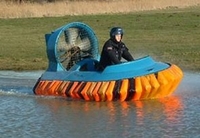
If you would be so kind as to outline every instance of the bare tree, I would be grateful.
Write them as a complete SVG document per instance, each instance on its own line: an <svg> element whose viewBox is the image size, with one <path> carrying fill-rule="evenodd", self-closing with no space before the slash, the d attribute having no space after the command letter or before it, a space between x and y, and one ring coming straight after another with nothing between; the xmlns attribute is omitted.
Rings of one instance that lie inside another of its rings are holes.
<svg viewBox="0 0 200 138"><path fill-rule="evenodd" d="M14 1L20 4L25 1L22 0L16 0Z"/></svg>
<svg viewBox="0 0 200 138"><path fill-rule="evenodd" d="M47 0L47 2L55 2L57 0Z"/></svg>

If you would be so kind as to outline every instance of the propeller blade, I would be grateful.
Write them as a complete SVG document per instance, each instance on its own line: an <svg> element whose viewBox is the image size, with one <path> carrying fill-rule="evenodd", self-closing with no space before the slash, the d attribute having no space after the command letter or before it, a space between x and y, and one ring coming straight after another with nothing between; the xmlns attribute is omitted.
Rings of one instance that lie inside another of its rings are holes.
<svg viewBox="0 0 200 138"><path fill-rule="evenodd" d="M79 29L77 28L71 28L67 29L64 33L65 33L65 39L66 41L71 47L75 45L77 38L78 40L79 34Z"/></svg>
<svg viewBox="0 0 200 138"><path fill-rule="evenodd" d="M89 38L85 38L83 39L77 44L75 45L79 47L81 51L86 52L90 50L91 50L91 44Z"/></svg>

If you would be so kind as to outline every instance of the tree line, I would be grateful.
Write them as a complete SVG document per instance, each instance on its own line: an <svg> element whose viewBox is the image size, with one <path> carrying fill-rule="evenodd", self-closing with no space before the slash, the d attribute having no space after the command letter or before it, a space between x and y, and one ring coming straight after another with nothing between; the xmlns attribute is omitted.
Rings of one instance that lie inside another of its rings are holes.
<svg viewBox="0 0 200 138"><path fill-rule="evenodd" d="M18 4L23 3L29 2L30 4L30 2L33 3L39 3L48 2L46 3L56 2L69 1L69 2L72 1L70 2L77 1L109 1L107 0L4 0L7 2L11 2L20 3Z"/></svg>

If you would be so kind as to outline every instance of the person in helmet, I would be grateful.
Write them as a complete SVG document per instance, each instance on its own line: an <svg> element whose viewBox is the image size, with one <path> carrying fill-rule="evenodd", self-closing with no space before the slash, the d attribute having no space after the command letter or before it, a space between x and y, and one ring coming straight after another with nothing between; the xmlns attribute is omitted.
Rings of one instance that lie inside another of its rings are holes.
<svg viewBox="0 0 200 138"><path fill-rule="evenodd" d="M124 43L122 42L122 38L124 33L122 28L120 27L113 27L110 31L110 37L105 43L102 50L99 64L100 68L100 70L102 70L108 66L111 65L123 63L121 61L122 57L123 58L128 61L130 61L134 60L134 59L130 53L129 53L128 49Z"/></svg>

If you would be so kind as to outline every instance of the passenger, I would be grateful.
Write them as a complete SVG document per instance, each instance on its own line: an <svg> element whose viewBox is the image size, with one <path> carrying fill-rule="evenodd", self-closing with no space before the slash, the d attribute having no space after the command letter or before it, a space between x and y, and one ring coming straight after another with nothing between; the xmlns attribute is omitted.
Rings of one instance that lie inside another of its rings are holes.
<svg viewBox="0 0 200 138"><path fill-rule="evenodd" d="M99 70L102 70L108 66L111 65L122 63L121 59L123 58L128 61L130 61L134 60L134 59L130 53L129 53L128 49L124 43L122 42L122 38L124 33L122 28L120 27L113 27L110 31L110 37L105 43L102 50L101 55L100 61L99 64Z"/></svg>

